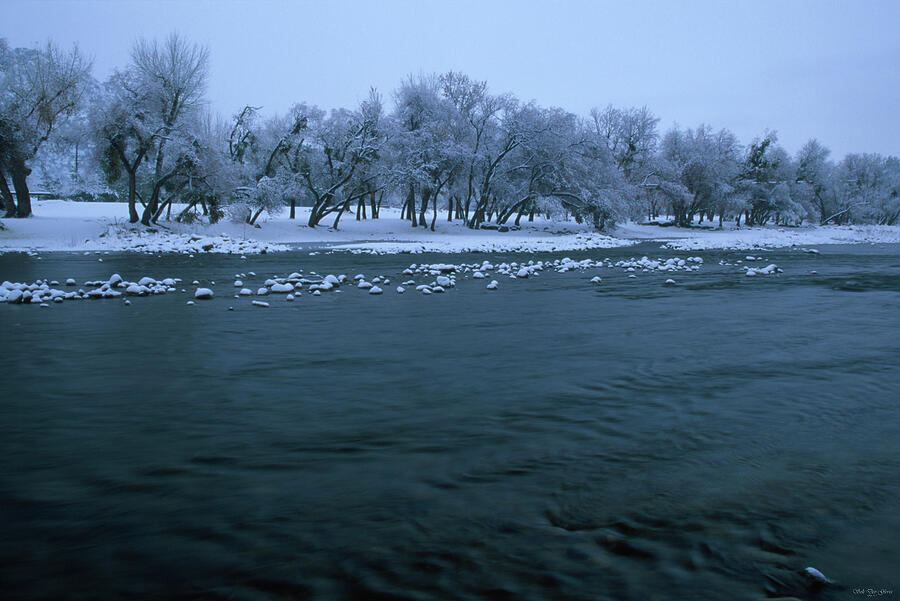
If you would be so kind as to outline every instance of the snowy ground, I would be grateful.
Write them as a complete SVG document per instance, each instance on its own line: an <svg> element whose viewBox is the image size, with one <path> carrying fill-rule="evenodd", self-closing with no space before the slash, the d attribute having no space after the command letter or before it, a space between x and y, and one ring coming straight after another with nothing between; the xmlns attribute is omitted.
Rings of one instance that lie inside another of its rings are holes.
<svg viewBox="0 0 900 601"><path fill-rule="evenodd" d="M841 227L753 228L714 230L666 228L629 223L619 227L609 235L596 234L585 224L537 219L532 223L523 222L521 231L504 232L467 229L460 221L449 222L439 214L435 232L422 228L414 228L399 219L399 210L384 208L379 220L356 221L353 214L347 214L341 219L339 231L326 227L310 228L306 226L307 209L300 209L296 220L289 220L286 213L278 217L261 220L259 228L225 221L213 226L163 222L151 229L127 223L127 206L122 203L84 203L56 200L33 202L34 217L2 220L6 229L0 231L0 251L93 251L132 250L142 252L212 252L246 254L286 250L296 244L328 245L354 252L377 253L419 252L516 251L526 252L579 250L625 246L644 240L657 240L679 250L773 248L777 247L876 242L900 243L900 227L856 226Z"/></svg>
<svg viewBox="0 0 900 601"><path fill-rule="evenodd" d="M630 223L618 227L614 234L623 238L657 240L665 243L667 247L678 250L695 250L718 249L748 250L755 248L771 248L833 244L900 243L900 226L872 226L868 225L840 226L765 227L735 229L733 224L728 224L722 229L689 229L641 225Z"/></svg>

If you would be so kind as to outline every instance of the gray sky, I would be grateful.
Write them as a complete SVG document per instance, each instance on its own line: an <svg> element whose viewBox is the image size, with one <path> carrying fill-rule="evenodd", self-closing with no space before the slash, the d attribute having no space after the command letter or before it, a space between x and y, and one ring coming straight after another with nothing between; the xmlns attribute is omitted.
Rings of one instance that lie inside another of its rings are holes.
<svg viewBox="0 0 900 601"><path fill-rule="evenodd" d="M94 61L94 73L100 80L127 63L129 49L137 37L162 38L174 30L210 47L212 66L208 94L214 108L229 117L247 103L264 107L265 113L282 112L293 102L306 101L326 108L354 106L374 84L387 98L405 74L457 70L487 81L492 90L586 114L592 106L647 106L660 117L662 130L676 123L692 127L704 123L733 130L745 144L768 128L777 130L781 143L792 153L809 137L817 137L839 158L851 151L900 155L900 1L756 0L752 2L671 1L561 1L425 0L250 2L224 1L98 1L2 0L0 34L14 46L35 46L51 38L64 47L76 42Z"/></svg>

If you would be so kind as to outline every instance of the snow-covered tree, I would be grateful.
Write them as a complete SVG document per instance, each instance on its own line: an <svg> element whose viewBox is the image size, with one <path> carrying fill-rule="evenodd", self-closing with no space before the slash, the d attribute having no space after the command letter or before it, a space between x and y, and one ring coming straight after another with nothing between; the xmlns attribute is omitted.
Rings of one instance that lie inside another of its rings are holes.
<svg viewBox="0 0 900 601"><path fill-rule="evenodd" d="M796 170L795 196L802 201L813 210L818 213L820 223L824 224L833 212L834 199L831 190L831 181L834 176L834 166L829 160L830 151L815 139L811 139L799 150L795 158Z"/></svg>
<svg viewBox="0 0 900 601"><path fill-rule="evenodd" d="M735 180L739 171L739 146L733 134L727 130L714 131L708 126L702 125L695 129L680 130L677 126L666 133L662 141L657 169L659 176L658 191L669 201L676 225L688 228L696 215L703 213L710 215L719 214L720 224L735 198Z"/></svg>
<svg viewBox="0 0 900 601"><path fill-rule="evenodd" d="M27 179L31 172L30 163L41 147L78 109L90 80L90 62L82 56L77 47L64 52L50 42L40 50L10 49L5 40L0 40L0 179L4 180L0 188L8 216L27 217L32 213ZM15 205L5 179L8 174L11 178L17 196Z"/></svg>
<svg viewBox="0 0 900 601"><path fill-rule="evenodd" d="M897 158L865 153L847 155L836 168L835 183L840 201L836 212L826 220L839 224L860 221L885 225L895 225L900 217L900 162Z"/></svg>
<svg viewBox="0 0 900 601"><path fill-rule="evenodd" d="M644 210L639 210L638 203L643 202L647 214L651 219L657 215L659 202L657 153L660 139L657 127L659 120L647 107L619 109L610 105L603 109L595 108L590 111L589 126L596 137L604 142L629 188L630 204L630 217L637 217Z"/></svg>
<svg viewBox="0 0 900 601"><path fill-rule="evenodd" d="M745 219L746 225L762 225L774 216L778 220L781 214L793 214L802 219L803 208L791 198L789 183L795 181L791 159L785 150L777 144L777 136L775 132L767 132L764 136L753 141L748 148L740 179L740 186L746 195Z"/></svg>
<svg viewBox="0 0 900 601"><path fill-rule="evenodd" d="M393 117L393 134L390 138L391 178L404 192L404 203L402 212L410 221L413 226L419 225L426 226L426 211L431 202L433 213L430 228L434 231L437 214L439 196L443 193L449 194L451 180L456 176L463 159L463 151L454 132L454 118L455 108L441 93L440 81L437 76L409 76L395 93L396 108ZM416 197L421 199L417 216Z"/></svg>
<svg viewBox="0 0 900 601"><path fill-rule="evenodd" d="M329 214L336 214L333 227L337 227L341 216L353 203L370 192L369 184L375 175L366 171L366 167L377 160L382 139L379 133L379 125L382 114L380 100L376 95L361 103L357 110L336 109L327 114L318 111L311 115L309 121L309 142L302 147L298 156L300 182L305 193L312 201L308 225L315 228Z"/></svg>
<svg viewBox="0 0 900 601"><path fill-rule="evenodd" d="M33 177L42 189L61 198L72 198L82 200L90 200L102 197L112 199L116 197L105 182L101 171L97 169L97 146L94 140L87 111L80 111L59 128L39 150L32 162L34 172ZM96 96L97 92L96 87L91 94Z"/></svg>
<svg viewBox="0 0 900 601"><path fill-rule="evenodd" d="M129 215L132 223L138 221L135 199L139 196L144 209L140 220L145 226L158 220L164 209L190 185L190 176L199 163L203 96L208 63L208 52L204 47L190 43L175 33L162 42L141 40L133 48L130 65L124 71L115 73L106 83L103 101L96 106L92 120L97 141L103 150L101 154L104 170L110 182L118 182L124 170L128 183Z"/></svg>
<svg viewBox="0 0 900 601"><path fill-rule="evenodd" d="M301 180L301 173L309 120L322 114L318 108L296 103L285 116L272 116L260 125L256 126L256 108L247 106L237 116L229 136L229 153L234 164L240 165L242 184L248 191L243 200L251 208L247 215L247 222L254 225L263 210L276 215L281 209L276 204L284 205L286 201L290 201L290 219L295 218L297 202L304 196ZM266 189L258 193L254 190L264 178L267 178ZM280 195L274 192L276 184L281 189Z"/></svg>

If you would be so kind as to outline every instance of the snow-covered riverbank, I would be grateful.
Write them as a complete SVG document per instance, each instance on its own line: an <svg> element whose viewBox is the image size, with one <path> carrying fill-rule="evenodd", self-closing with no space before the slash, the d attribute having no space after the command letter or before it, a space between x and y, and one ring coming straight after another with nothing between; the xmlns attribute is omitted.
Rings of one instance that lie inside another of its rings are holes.
<svg viewBox="0 0 900 601"><path fill-rule="evenodd" d="M164 222L152 228L128 224L127 207L124 203L84 203L56 200L34 202L34 217L2 220L6 229L0 231L0 252L21 251L114 251L253 254L287 250L297 244L323 245L358 253L444 252L529 252L583 250L624 246L647 240L656 240L678 250L773 248L779 247L858 243L900 243L900 227L869 226L778 228L682 229L626 223L606 235L593 232L588 224L538 219L512 231L470 230L459 221L447 222L446 215L438 216L435 233L425 228L413 228L399 217L399 209L385 208L378 220L356 221L353 214L343 216L338 231L328 227L306 227L307 209L299 209L297 219L289 220L286 214L260 222L259 228L225 221L215 225L187 224Z"/></svg>
<svg viewBox="0 0 900 601"><path fill-rule="evenodd" d="M659 240L674 250L709 250L716 249L747 250L757 248L776 248L836 244L900 243L900 226L853 225L849 226L758 227L737 229L729 223L722 229L689 229L631 224L625 224L616 230L615 235L630 239Z"/></svg>

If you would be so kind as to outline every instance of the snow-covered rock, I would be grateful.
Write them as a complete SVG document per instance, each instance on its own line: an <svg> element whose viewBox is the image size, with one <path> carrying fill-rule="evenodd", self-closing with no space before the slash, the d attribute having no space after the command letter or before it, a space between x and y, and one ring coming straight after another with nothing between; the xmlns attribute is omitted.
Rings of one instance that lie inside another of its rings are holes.
<svg viewBox="0 0 900 601"><path fill-rule="evenodd" d="M492 280L491 282L487 284L486 289L490 290L494 290L498 289L498 284L497 280Z"/></svg>
<svg viewBox="0 0 900 601"><path fill-rule="evenodd" d="M270 291L268 288L264 287L260 287L257 291L257 295L262 296L268 295Z"/></svg>
<svg viewBox="0 0 900 601"><path fill-rule="evenodd" d="M373 284L364 280L360 280L357 287L360 289L371 289L373 286Z"/></svg>
<svg viewBox="0 0 900 601"><path fill-rule="evenodd" d="M239 288L243 287L243 285L244 285L242 280L235 280L234 283L234 287Z"/></svg>
<svg viewBox="0 0 900 601"><path fill-rule="evenodd" d="M396 288L396 292L399 294L403 294L405 292L405 288L402 286L397 286Z"/></svg>
<svg viewBox="0 0 900 601"><path fill-rule="evenodd" d="M372 286L369 290L369 294L378 295L383 293L383 289L377 286Z"/></svg>
<svg viewBox="0 0 900 601"><path fill-rule="evenodd" d="M211 299L214 297L214 293L211 289L207 288L198 288L194 295L196 299L205 300Z"/></svg>
<svg viewBox="0 0 900 601"><path fill-rule="evenodd" d="M803 572L812 580L817 583L822 584L826 584L831 582L822 572L815 568L810 566L804 569Z"/></svg>
<svg viewBox="0 0 900 601"><path fill-rule="evenodd" d="M294 286L290 283L275 283L270 288L271 292L276 293L289 293L294 291Z"/></svg>
<svg viewBox="0 0 900 601"><path fill-rule="evenodd" d="M331 281L324 281L314 284L310 285L310 290L313 291L317 290L326 291L332 290L335 286Z"/></svg>
<svg viewBox="0 0 900 601"><path fill-rule="evenodd" d="M761 269L748 268L745 275L749 277L760 275L771 275L776 273L780 273L783 271L774 264L771 264Z"/></svg>
<svg viewBox="0 0 900 601"><path fill-rule="evenodd" d="M664 284L670 286L674 286L676 285L676 281L673 279L669 279L665 280Z"/></svg>
<svg viewBox="0 0 900 601"><path fill-rule="evenodd" d="M249 296L253 294L252 290L247 288L243 288L237 293L241 296Z"/></svg>
<svg viewBox="0 0 900 601"><path fill-rule="evenodd" d="M252 305L254 306L266 308L270 306L271 305L267 302L260 301L256 300L252 300Z"/></svg>

